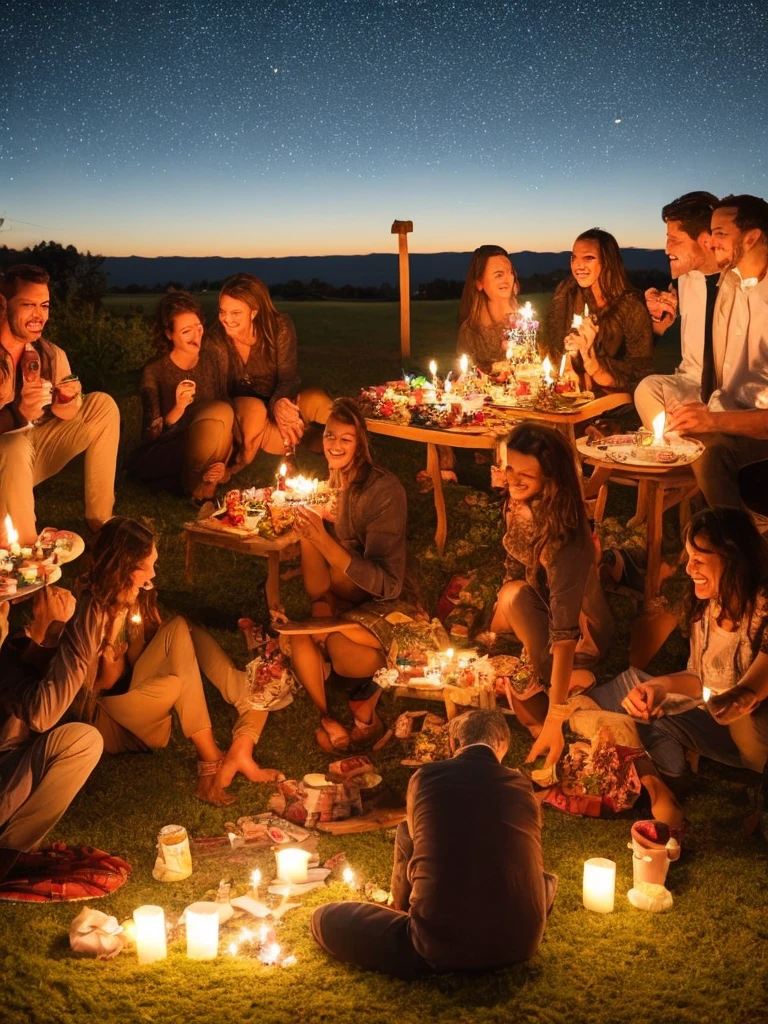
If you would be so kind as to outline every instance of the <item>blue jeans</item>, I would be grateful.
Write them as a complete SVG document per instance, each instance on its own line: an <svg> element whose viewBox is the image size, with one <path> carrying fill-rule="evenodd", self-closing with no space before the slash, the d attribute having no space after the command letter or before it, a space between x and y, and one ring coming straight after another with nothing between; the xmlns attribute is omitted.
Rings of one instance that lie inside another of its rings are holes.
<svg viewBox="0 0 768 1024"><path fill-rule="evenodd" d="M685 749L689 749L720 763L735 767L755 769L755 764L747 764L731 733L729 726L719 724L704 707L695 707L690 710L674 715L666 715L647 724L635 720L639 737L658 770L669 777L682 776L686 771ZM620 701L639 683L653 678L644 673L630 668L610 682L591 690L587 695L606 711L625 713ZM755 732L765 732L766 715L758 712L746 717L754 724Z"/></svg>

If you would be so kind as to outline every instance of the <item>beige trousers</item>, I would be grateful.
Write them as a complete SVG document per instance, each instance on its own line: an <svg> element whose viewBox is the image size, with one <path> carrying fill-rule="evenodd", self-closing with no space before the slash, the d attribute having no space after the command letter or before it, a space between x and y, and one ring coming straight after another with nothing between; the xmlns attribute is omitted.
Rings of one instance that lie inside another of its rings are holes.
<svg viewBox="0 0 768 1024"><path fill-rule="evenodd" d="M85 452L84 480L85 494L85 518L103 520L111 518L114 502L114 485L120 421L118 408L112 397L103 393L95 392L86 396L79 412L72 420L65 421L53 418L31 428L0 435L0 524L9 513L23 545L32 543L37 535L33 490L36 485L60 472L69 461L81 452Z"/></svg>
<svg viewBox="0 0 768 1024"><path fill-rule="evenodd" d="M285 449L281 435L276 423L269 418L266 404L260 398L240 397L233 399L236 415L240 423L244 440L244 457L246 464L250 463L261 449L270 454L282 454ZM302 419L306 425L313 423L326 424L332 403L332 399L319 388L307 388L300 392L296 399Z"/></svg>
<svg viewBox="0 0 768 1024"><path fill-rule="evenodd" d="M238 670L212 637L199 627L191 626L183 617L177 616L162 626L135 664L129 690L124 694L111 697L107 694L99 700L96 725L104 740L104 748L109 754L163 748L170 740L173 709L177 713L183 734L186 738L212 727L206 703L200 668L218 689L226 701L237 708L239 715L232 737L247 735L257 743L267 717L267 712L252 710L247 702L245 673Z"/></svg>
<svg viewBox="0 0 768 1024"><path fill-rule="evenodd" d="M19 801L17 808L0 827L0 847L26 852L37 849L49 831L60 819L93 770L102 753L102 738L92 726L79 723L69 723L57 727L38 737L22 752L8 785L16 788Z"/></svg>
<svg viewBox="0 0 768 1024"><path fill-rule="evenodd" d="M193 409L192 419L187 428L184 449L184 464L182 470L182 482L188 492L193 493L201 483L204 474L212 464L220 462L228 463L232 451L235 414L232 405L224 401L209 401L201 404L198 409Z"/></svg>

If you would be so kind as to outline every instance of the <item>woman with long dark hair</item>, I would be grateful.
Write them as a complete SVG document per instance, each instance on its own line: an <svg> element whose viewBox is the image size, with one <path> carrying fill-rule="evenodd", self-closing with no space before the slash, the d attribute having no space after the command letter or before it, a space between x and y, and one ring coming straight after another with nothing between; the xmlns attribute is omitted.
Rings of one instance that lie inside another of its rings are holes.
<svg viewBox="0 0 768 1024"><path fill-rule="evenodd" d="M344 398L334 401L324 431L324 450L329 466L331 487L339 490L334 522L330 524L311 509L298 508L294 519L301 541L302 573L314 617L340 615L352 624L345 632L291 637L293 668L321 715L316 737L322 748L328 751L345 750L351 742L373 742L384 729L375 709L381 690L371 677L384 666L392 629L386 618L403 592L406 575L406 495L396 476L373 463L364 419L355 401ZM355 722L350 732L328 714L325 680L325 654L332 665L334 682L345 690Z"/></svg>
<svg viewBox="0 0 768 1024"><path fill-rule="evenodd" d="M545 325L544 345L554 365L558 365L564 352L569 354L578 373L587 374L599 390L632 390L640 379L652 372L653 335L651 319L641 295L629 282L617 241L611 234L597 227L581 233L574 242L571 258L571 276L560 284L554 294ZM572 330L574 314L584 318L585 306L589 311L580 327Z"/></svg>
<svg viewBox="0 0 768 1024"><path fill-rule="evenodd" d="M241 273L226 280L220 292L218 334L228 354L229 391L243 435L243 447L237 461L236 470L249 464L261 448L272 454L290 454L303 437L308 425L325 423L332 400L319 388L300 388L296 331L290 315L277 312L265 283L253 275Z"/></svg>
<svg viewBox="0 0 768 1024"><path fill-rule="evenodd" d="M226 354L222 347L205 338L203 312L197 301L185 291L174 291L163 296L158 305L153 326L153 339L161 356L144 367L141 384L143 413L142 444L133 454L129 468L130 476L150 486L175 490L182 489L199 502L212 498L217 484L226 481L230 474L229 464L235 449L237 432L234 411L228 396L228 367Z"/></svg>
<svg viewBox="0 0 768 1024"><path fill-rule="evenodd" d="M519 719L537 739L531 751L532 758L549 749L551 736L546 726L549 706L563 704L572 685L592 680L586 672L574 676L574 669L587 669L605 652L612 633L612 619L598 580L595 550L583 502L573 450L564 436L550 427L526 422L515 427L507 441L507 468L493 468L492 484L508 488L504 511L506 527L503 543L507 555L505 582L499 592L490 628L493 633L513 632L523 644L534 671L529 688L511 699ZM557 751L553 750L548 760L555 762Z"/></svg>
<svg viewBox="0 0 768 1024"><path fill-rule="evenodd" d="M505 248L494 245L483 245L474 250L467 273L459 307L459 330L457 342L457 354L465 354L485 372L489 372L493 363L504 359L507 345L504 332L508 326L508 315L517 313L519 285L515 271Z"/></svg>

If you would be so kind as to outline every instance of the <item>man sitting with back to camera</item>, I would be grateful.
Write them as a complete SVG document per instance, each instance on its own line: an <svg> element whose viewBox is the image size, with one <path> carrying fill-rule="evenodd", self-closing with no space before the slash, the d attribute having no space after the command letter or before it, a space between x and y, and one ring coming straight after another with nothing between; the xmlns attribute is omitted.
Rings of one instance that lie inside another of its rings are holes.
<svg viewBox="0 0 768 1024"><path fill-rule="evenodd" d="M444 972L489 970L531 959L539 946L557 888L557 876L543 872L540 811L529 781L523 774L500 764L509 747L509 731L502 712L473 709L452 720L449 729L452 759L423 765L412 777L407 792L407 820L397 827L391 887L395 909L359 902L330 903L316 910L311 921L314 937L327 952L344 962L406 979Z"/></svg>

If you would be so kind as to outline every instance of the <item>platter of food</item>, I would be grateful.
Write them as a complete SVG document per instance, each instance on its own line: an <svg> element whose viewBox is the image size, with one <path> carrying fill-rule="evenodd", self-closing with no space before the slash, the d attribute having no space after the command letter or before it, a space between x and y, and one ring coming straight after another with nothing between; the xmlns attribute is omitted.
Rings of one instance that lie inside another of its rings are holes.
<svg viewBox="0 0 768 1024"><path fill-rule="evenodd" d="M593 447L609 461L630 466L647 468L689 465L697 460L705 449L703 444L696 439L679 437L668 437L663 444L639 445L633 435L616 435L615 438L606 438ZM620 438L619 443L610 443Z"/></svg>

